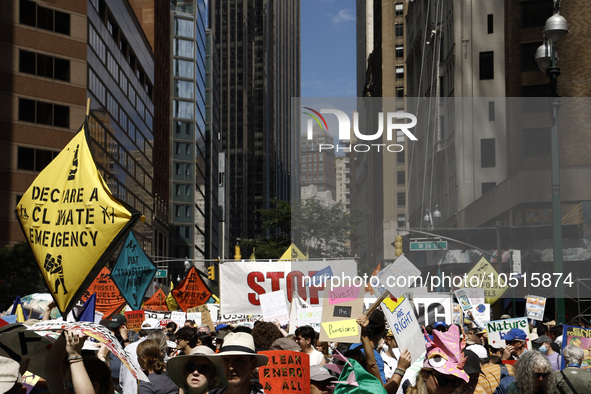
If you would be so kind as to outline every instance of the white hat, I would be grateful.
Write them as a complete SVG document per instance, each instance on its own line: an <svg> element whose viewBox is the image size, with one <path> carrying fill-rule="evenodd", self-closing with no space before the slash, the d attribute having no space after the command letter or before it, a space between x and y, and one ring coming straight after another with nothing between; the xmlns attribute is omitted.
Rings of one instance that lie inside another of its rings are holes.
<svg viewBox="0 0 591 394"><path fill-rule="evenodd" d="M268 362L268 356L256 353L253 338L251 334L240 332L231 332L225 336L224 341L219 353L214 356L221 357L235 355L247 355L254 356L257 360L257 365L258 367L266 365Z"/></svg>
<svg viewBox="0 0 591 394"><path fill-rule="evenodd" d="M145 319L141 326L141 329L159 329L161 328L159 320L151 318L147 318L149 319Z"/></svg>
<svg viewBox="0 0 591 394"><path fill-rule="evenodd" d="M465 347L467 348L465 349L471 351L474 353L481 359L485 359L489 357L488 353L485 347L481 345L476 344Z"/></svg>
<svg viewBox="0 0 591 394"><path fill-rule="evenodd" d="M200 345L192 349L188 355L182 355L171 358L167 361L166 370L171 380L180 387L187 392L188 388L186 383L185 366L190 359L203 358L210 361L215 367L214 375L221 376L223 375L222 370L221 358L216 358L213 350L209 347Z"/></svg>
<svg viewBox="0 0 591 394"><path fill-rule="evenodd" d="M21 376L19 372L20 366L18 362L9 358L0 356L0 392L5 393L9 391L16 383L21 383L22 381Z"/></svg>

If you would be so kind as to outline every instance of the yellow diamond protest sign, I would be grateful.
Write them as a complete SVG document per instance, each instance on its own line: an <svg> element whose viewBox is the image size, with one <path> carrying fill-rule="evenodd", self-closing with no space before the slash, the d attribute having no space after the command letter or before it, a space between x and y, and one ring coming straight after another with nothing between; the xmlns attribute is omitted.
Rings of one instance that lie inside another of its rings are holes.
<svg viewBox="0 0 591 394"><path fill-rule="evenodd" d="M476 287L484 289L485 303L492 304L498 300L504 293L507 289L507 285L505 280L504 286L500 286L498 273L488 261L483 256L476 265L467 273L464 287Z"/></svg>
<svg viewBox="0 0 591 394"><path fill-rule="evenodd" d="M61 313L65 317L125 237L140 216L139 212L114 197L98 171L89 148L84 125L79 132L59 154L38 176L23 196L15 209L26 239L31 248L36 261Z"/></svg>

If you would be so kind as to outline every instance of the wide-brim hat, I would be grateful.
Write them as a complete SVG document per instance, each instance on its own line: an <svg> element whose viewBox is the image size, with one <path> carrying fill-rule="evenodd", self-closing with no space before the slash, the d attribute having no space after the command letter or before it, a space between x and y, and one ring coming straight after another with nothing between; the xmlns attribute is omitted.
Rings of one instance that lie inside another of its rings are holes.
<svg viewBox="0 0 591 394"><path fill-rule="evenodd" d="M187 392L188 388L186 383L185 366L191 359L199 358L208 360L213 364L216 369L214 374L223 380L224 375L222 368L221 358L215 357L214 351L210 348L206 346L197 346L191 350L190 354L177 356L168 360L166 366L166 371L172 381L178 386Z"/></svg>
<svg viewBox="0 0 591 394"><path fill-rule="evenodd" d="M254 356L257 360L257 365L258 367L266 365L268 362L268 356L256 353L253 338L251 334L240 332L231 332L225 336L223 344L219 352L215 356L219 357L236 355L243 356L245 355L250 356Z"/></svg>
<svg viewBox="0 0 591 394"><path fill-rule="evenodd" d="M9 358L0 356L0 392L4 393L9 391L16 383L22 382L21 377L19 370L20 366L18 362Z"/></svg>

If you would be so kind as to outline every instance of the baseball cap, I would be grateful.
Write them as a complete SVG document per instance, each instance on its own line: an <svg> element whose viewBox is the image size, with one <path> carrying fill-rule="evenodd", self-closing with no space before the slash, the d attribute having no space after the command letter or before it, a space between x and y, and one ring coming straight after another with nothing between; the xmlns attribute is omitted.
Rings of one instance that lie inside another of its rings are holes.
<svg viewBox="0 0 591 394"><path fill-rule="evenodd" d="M323 381L330 380L336 381L337 379L331 375L325 367L319 365L315 365L310 367L310 380L312 381L319 382Z"/></svg>
<svg viewBox="0 0 591 394"><path fill-rule="evenodd" d="M481 359L485 359L489 357L488 353L485 347L481 345L476 344L465 347L467 348L465 349L471 351L474 353Z"/></svg>
<svg viewBox="0 0 591 394"><path fill-rule="evenodd" d="M121 314L117 314L113 316L109 324L109 328L118 328L122 325L127 323L127 320L125 316Z"/></svg>
<svg viewBox="0 0 591 394"><path fill-rule="evenodd" d="M551 338L549 336L545 335L541 335L536 339L531 342L538 344L546 343L551 343L553 342Z"/></svg>
<svg viewBox="0 0 591 394"><path fill-rule="evenodd" d="M513 328L502 338L506 341L510 341L517 340L524 341L528 338L527 337L526 333L522 330L517 328Z"/></svg>
<svg viewBox="0 0 591 394"><path fill-rule="evenodd" d="M141 329L159 329L161 328L159 320L152 318L149 318L145 319L141 326Z"/></svg>
<svg viewBox="0 0 591 394"><path fill-rule="evenodd" d="M221 324L218 324L215 328L216 331L220 331L221 330L229 327L229 325L220 323Z"/></svg>
<svg viewBox="0 0 591 394"><path fill-rule="evenodd" d="M434 323L433 328L433 329L441 327L447 328L447 324L443 321L438 321Z"/></svg>

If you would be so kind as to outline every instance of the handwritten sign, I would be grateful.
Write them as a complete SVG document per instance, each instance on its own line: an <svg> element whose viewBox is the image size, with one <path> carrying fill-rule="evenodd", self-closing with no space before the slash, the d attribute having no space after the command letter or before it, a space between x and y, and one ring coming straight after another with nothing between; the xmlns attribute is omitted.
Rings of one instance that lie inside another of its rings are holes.
<svg viewBox="0 0 591 394"><path fill-rule="evenodd" d="M358 298L361 288L351 285L352 286L340 287L329 290L329 304L332 305L354 300Z"/></svg>
<svg viewBox="0 0 591 394"><path fill-rule="evenodd" d="M297 325L298 327L307 325L312 327L318 332L320 331L320 327L322 315L322 307L315 307L303 308L297 307Z"/></svg>
<svg viewBox="0 0 591 394"><path fill-rule="evenodd" d="M340 306L338 305L334 307L333 314L334 317L344 317L349 318L351 317L351 313L352 307L350 306Z"/></svg>
<svg viewBox="0 0 591 394"><path fill-rule="evenodd" d="M383 311L389 326L400 349L408 349L411 354L412 361L416 361L425 351L425 340L411 304L409 300L402 297L395 301L387 297L382 303L382 311Z"/></svg>
<svg viewBox="0 0 591 394"><path fill-rule="evenodd" d="M187 320L186 315L186 313L181 311L172 311L171 313L170 320L171 320L176 323L178 327L183 327L186 320Z"/></svg>
<svg viewBox="0 0 591 394"><path fill-rule="evenodd" d="M86 322L70 322L50 320L37 323L29 327L29 330L37 332L63 330L80 330L82 334L90 337L106 345L109 350L118 357L121 361L131 372L135 378L144 381L149 382L148 377L144 374L135 360L131 358L129 354L125 352L118 340L108 328L96 323Z"/></svg>
<svg viewBox="0 0 591 394"><path fill-rule="evenodd" d="M508 331L513 328L517 328L523 330L527 336L526 345L530 351L532 347L529 338L529 334L530 334L528 321L526 317L519 318L491 321L486 324L487 329L488 343L494 345L501 344L502 348L506 346L504 338Z"/></svg>
<svg viewBox="0 0 591 394"><path fill-rule="evenodd" d="M401 255L392 263L382 270L376 275L381 286L395 296L400 296L404 295L417 279L421 275L421 271L407 258L403 255ZM383 289L381 290L379 288L373 288L379 298L383 293Z"/></svg>
<svg viewBox="0 0 591 394"><path fill-rule="evenodd" d="M199 275L194 265L189 271L187 275L176 288L170 292L180 307L183 311L196 306L205 304L210 297L212 293Z"/></svg>
<svg viewBox="0 0 591 394"><path fill-rule="evenodd" d="M108 318L122 309L125 304L125 300L111 278L109 269L104 267L82 296L82 301L86 302L89 297L94 293L96 293L96 304L95 309L103 313L104 318Z"/></svg>
<svg viewBox="0 0 591 394"><path fill-rule="evenodd" d="M465 289L459 289L454 292L455 296L463 311L469 310L473 307L470 300Z"/></svg>
<svg viewBox="0 0 591 394"><path fill-rule="evenodd" d="M138 333L141 328L141 326L145 319L145 311L143 310L137 310L135 311L127 311L125 312L125 316L127 320L127 327L132 330Z"/></svg>
<svg viewBox="0 0 591 394"><path fill-rule="evenodd" d="M20 200L16 208L16 212L26 239L32 251L42 275L64 319L76 303L141 215L139 212L113 196L98 171L89 148L86 136L86 123L54 160L43 169Z"/></svg>
<svg viewBox="0 0 591 394"><path fill-rule="evenodd" d="M356 319L349 319L347 320L342 320L330 322L324 322L321 324L323 329L329 339L332 339L348 337L354 337L357 342L359 338L359 326L356 321Z"/></svg>
<svg viewBox="0 0 591 394"><path fill-rule="evenodd" d="M526 317L539 321L543 321L544 311L545 311L546 299L547 298L543 297L528 295L526 303Z"/></svg>
<svg viewBox="0 0 591 394"><path fill-rule="evenodd" d="M343 292L339 292L336 297L326 297L323 299L321 324L320 333L320 341L334 341L334 338L338 338L338 342L349 343L355 343L359 342L359 327L355 319L363 314L363 297L351 298L352 293Z"/></svg>
<svg viewBox="0 0 591 394"><path fill-rule="evenodd" d="M258 353L268 356L269 360L265 366L259 367L259 381L263 387L265 393L310 393L310 378L309 355L301 352L285 351L263 351Z"/></svg>
<svg viewBox="0 0 591 394"><path fill-rule="evenodd" d="M285 298L283 291L275 291L270 293L261 294L260 297L262 313L265 321L271 321L278 320L282 324L286 324L289 320L289 315Z"/></svg>

